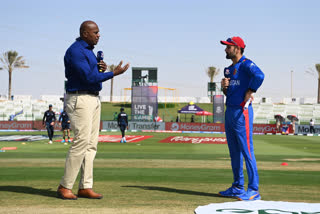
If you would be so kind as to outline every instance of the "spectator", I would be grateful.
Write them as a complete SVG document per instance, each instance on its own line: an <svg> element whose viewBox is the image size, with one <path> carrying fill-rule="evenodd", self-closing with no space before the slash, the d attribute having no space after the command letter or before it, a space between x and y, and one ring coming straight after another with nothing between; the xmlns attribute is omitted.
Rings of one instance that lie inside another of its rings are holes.
<svg viewBox="0 0 320 214"><path fill-rule="evenodd" d="M281 120L282 119L278 118L276 120L276 126L277 132L281 132Z"/></svg>
<svg viewBox="0 0 320 214"><path fill-rule="evenodd" d="M192 115L191 118L191 123L194 123L194 115Z"/></svg>
<svg viewBox="0 0 320 214"><path fill-rule="evenodd" d="M117 121L118 117L118 113L116 111L113 116L114 116L114 120Z"/></svg>
<svg viewBox="0 0 320 214"><path fill-rule="evenodd" d="M14 116L13 114L9 116L9 121L14 121L15 114Z"/></svg>
<svg viewBox="0 0 320 214"><path fill-rule="evenodd" d="M292 130L294 134L295 132L295 122L297 121L293 120L292 121Z"/></svg>
<svg viewBox="0 0 320 214"><path fill-rule="evenodd" d="M314 121L315 120L311 119L309 125L310 123L310 133L315 133L314 125Z"/></svg>

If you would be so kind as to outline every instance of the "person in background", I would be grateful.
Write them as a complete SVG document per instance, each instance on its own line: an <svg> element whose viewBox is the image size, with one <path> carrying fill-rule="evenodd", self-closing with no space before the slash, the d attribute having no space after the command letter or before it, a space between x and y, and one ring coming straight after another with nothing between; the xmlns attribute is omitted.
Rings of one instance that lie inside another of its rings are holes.
<svg viewBox="0 0 320 214"><path fill-rule="evenodd" d="M291 123L292 127L292 129L293 135L295 133L295 129L296 125L295 126L296 121L294 120L293 119Z"/></svg>
<svg viewBox="0 0 320 214"><path fill-rule="evenodd" d="M277 132L281 133L281 119L280 118L276 118L276 126Z"/></svg>
<svg viewBox="0 0 320 214"><path fill-rule="evenodd" d="M194 115L192 115L191 118L191 123L194 123Z"/></svg>
<svg viewBox="0 0 320 214"><path fill-rule="evenodd" d="M312 118L309 123L310 127L310 133L315 133L314 125L314 121Z"/></svg>
<svg viewBox="0 0 320 214"><path fill-rule="evenodd" d="M52 144L52 140L54 133L54 125L56 120L55 113L52 109L52 105L50 103L49 108L49 110L48 110L44 113L43 120L42 122L44 127L46 127L48 134L49 140L48 144Z"/></svg>
<svg viewBox="0 0 320 214"><path fill-rule="evenodd" d="M68 140L69 144L71 142L70 139L70 121L69 117L67 113L64 108L63 113L62 111L59 117L59 120L58 120L62 128L63 134L63 141L62 139L61 143L65 143L66 141L65 142L65 137L66 133L64 132L67 132Z"/></svg>
<svg viewBox="0 0 320 214"><path fill-rule="evenodd" d="M117 119L118 125L122 134L122 138L120 142L121 143L126 143L125 132L126 128L127 130L128 124L128 117L126 113L124 112L124 108L121 108L120 111L119 115L118 113L118 117Z"/></svg>

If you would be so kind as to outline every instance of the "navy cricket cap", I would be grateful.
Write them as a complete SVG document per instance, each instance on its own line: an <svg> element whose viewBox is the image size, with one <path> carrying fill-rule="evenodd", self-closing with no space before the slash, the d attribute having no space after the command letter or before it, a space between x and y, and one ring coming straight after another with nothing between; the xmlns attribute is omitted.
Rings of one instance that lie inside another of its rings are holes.
<svg viewBox="0 0 320 214"><path fill-rule="evenodd" d="M52 107L52 104L49 104L49 107Z"/></svg>
<svg viewBox="0 0 320 214"><path fill-rule="evenodd" d="M121 106L120 111L124 111L124 108L122 107Z"/></svg>

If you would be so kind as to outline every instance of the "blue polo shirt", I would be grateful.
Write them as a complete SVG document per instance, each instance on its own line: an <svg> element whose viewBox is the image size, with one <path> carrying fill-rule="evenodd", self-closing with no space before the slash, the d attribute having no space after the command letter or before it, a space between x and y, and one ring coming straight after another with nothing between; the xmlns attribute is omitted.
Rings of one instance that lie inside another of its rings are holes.
<svg viewBox="0 0 320 214"><path fill-rule="evenodd" d="M100 91L102 88L102 82L107 80L113 78L113 72L100 73L98 70L97 59L93 51L94 47L89 45L83 40L81 38L77 38L75 42L68 48L64 57L65 71L65 77L67 78L66 91Z"/></svg>
<svg viewBox="0 0 320 214"><path fill-rule="evenodd" d="M244 100L247 90L250 89L255 92L256 92L261 85L264 79L264 74L257 65L250 60L245 58L245 56L241 56L243 57L234 65L232 65L224 69L224 75L226 78L230 78L230 84L227 90L227 95L226 106L240 106Z"/></svg>

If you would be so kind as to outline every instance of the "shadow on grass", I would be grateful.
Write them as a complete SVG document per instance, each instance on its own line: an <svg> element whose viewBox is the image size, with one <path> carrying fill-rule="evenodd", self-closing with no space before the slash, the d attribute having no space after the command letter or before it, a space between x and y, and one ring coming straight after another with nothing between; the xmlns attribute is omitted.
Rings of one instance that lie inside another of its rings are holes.
<svg viewBox="0 0 320 214"><path fill-rule="evenodd" d="M197 192L199 191L184 190L172 188L163 187L151 186L123 186L121 187L134 188L138 188L146 190L161 191L165 192L169 192L181 194L192 195L202 196L215 197L223 197L218 194L213 193Z"/></svg>
<svg viewBox="0 0 320 214"><path fill-rule="evenodd" d="M25 186L0 186L0 191L12 192L19 193L35 195L45 196L48 197L52 197L57 198L57 194L56 191L53 191L49 189L39 189L31 187Z"/></svg>

